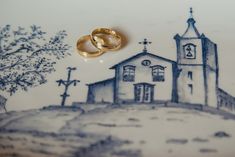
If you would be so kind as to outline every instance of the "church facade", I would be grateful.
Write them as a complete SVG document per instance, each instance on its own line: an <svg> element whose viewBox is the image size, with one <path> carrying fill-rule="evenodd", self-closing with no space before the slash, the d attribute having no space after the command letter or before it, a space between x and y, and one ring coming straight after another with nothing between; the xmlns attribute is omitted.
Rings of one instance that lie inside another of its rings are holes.
<svg viewBox="0 0 235 157"><path fill-rule="evenodd" d="M174 77L175 73L176 66L176 62L158 56L147 52L148 51L144 51L119 63L110 68L115 71L115 77L110 79L94 83L88 85L88 95L87 102L90 103L105 102L122 104L127 103L153 103L165 101L177 101L174 100L176 92L176 77Z"/></svg>
<svg viewBox="0 0 235 157"><path fill-rule="evenodd" d="M87 103L115 103L119 104L136 103L159 103L171 101L172 102L177 102L206 105L214 107L217 107L218 75L219 70L218 66L217 45L214 43L203 34L200 34L195 26L195 22L191 11L191 15L187 22L188 24L187 29L183 35L176 34L174 38L176 42L176 48L177 60L173 61L169 59L161 57L147 51L146 45L150 43L146 39L143 41L144 47L143 51L111 67L110 69L115 71L115 77L102 81L88 84L88 88Z"/></svg>

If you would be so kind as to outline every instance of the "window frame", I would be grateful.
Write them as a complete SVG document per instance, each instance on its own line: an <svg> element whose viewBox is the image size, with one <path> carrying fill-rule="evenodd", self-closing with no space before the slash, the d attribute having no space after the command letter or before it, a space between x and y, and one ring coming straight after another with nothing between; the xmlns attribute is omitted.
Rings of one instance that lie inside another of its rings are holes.
<svg viewBox="0 0 235 157"><path fill-rule="evenodd" d="M134 82L135 80L135 70L136 66L130 65L125 65L124 67L123 65L123 69L122 78L123 82Z"/></svg>
<svg viewBox="0 0 235 157"><path fill-rule="evenodd" d="M151 66L152 70L152 81L155 82L164 82L165 80L165 69L166 67L159 65L153 65L155 66Z"/></svg>
<svg viewBox="0 0 235 157"><path fill-rule="evenodd" d="M193 72L192 71L188 71L188 78L191 80L193 80Z"/></svg>
<svg viewBox="0 0 235 157"><path fill-rule="evenodd" d="M194 44L192 43L188 43L184 45L183 46L184 58L187 59L196 59L196 47L198 47ZM187 57L187 53L186 55L187 51L185 51L185 47L189 46L189 45L194 47L193 51L190 52L192 52L194 57L191 58Z"/></svg>
<svg viewBox="0 0 235 157"><path fill-rule="evenodd" d="M189 92L192 96L193 94L193 84L188 84Z"/></svg>

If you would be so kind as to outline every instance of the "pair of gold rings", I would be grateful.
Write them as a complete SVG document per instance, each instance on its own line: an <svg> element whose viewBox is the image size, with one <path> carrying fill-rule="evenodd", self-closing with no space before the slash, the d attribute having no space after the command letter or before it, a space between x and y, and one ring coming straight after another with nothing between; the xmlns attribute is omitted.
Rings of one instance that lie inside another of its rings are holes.
<svg viewBox="0 0 235 157"><path fill-rule="evenodd" d="M85 57L95 57L99 56L103 54L107 51L111 51L118 50L121 46L121 36L117 34L117 32L113 30L106 28L98 28L94 30L93 30L91 34L92 35L86 35L77 40L77 49L80 55L84 56ZM95 51L90 51L86 50L85 45L87 42L91 42L92 44L96 49Z"/></svg>

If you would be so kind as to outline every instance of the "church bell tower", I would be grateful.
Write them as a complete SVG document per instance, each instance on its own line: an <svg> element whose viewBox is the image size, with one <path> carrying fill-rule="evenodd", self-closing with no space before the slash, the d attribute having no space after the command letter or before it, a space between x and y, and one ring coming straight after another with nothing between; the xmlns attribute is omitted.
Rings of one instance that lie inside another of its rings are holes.
<svg viewBox="0 0 235 157"><path fill-rule="evenodd" d="M176 34L174 38L176 42L177 50L177 57L178 71L177 86L178 102L193 104L197 104L206 105L214 107L217 107L217 100L218 78L218 64L217 49L217 45L214 43L203 34L200 34L195 26L196 22L193 17L193 11L190 7L190 16L187 21L188 25L187 29L183 35Z"/></svg>

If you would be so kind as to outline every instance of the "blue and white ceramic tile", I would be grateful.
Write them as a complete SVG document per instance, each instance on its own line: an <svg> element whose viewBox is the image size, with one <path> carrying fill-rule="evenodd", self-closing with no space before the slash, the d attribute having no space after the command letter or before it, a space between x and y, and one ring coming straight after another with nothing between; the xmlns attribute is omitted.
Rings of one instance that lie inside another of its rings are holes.
<svg viewBox="0 0 235 157"><path fill-rule="evenodd" d="M0 11L0 118L0 157L33 157L37 156L56 157L145 157L167 156L198 157L204 156L222 157L233 157L235 153L234 147L235 141L235 76L233 72L235 64L234 43L235 12L233 8L235 2L231 1L206 0L202 1L190 0L181 0L177 1L167 0L128 1L121 0L117 1L103 0L97 1L53 0L49 1L43 0L39 1L25 0L18 1L10 0L1 0ZM98 58L84 58L77 53L76 44L78 38L89 33L94 29L99 27L106 27L114 29L123 35L124 40L122 48L115 52L108 52Z"/></svg>

